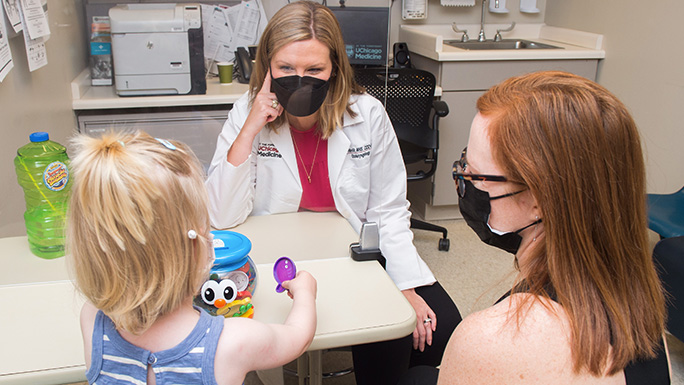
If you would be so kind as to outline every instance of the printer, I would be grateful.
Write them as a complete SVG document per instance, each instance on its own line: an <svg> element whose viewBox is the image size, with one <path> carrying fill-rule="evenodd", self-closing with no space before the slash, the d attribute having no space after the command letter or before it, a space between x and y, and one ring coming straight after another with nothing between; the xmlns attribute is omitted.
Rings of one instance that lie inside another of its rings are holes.
<svg viewBox="0 0 684 385"><path fill-rule="evenodd" d="M124 4L110 8L109 13L111 27L112 53L114 65L115 88L118 96L192 94L206 94L206 84L204 66L204 50L201 8L199 4Z"/></svg>

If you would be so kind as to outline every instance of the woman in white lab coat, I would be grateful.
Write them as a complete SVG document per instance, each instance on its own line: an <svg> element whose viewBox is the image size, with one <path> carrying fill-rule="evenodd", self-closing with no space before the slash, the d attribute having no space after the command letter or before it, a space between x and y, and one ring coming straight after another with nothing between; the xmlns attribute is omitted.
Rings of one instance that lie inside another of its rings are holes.
<svg viewBox="0 0 684 385"><path fill-rule="evenodd" d="M250 215L263 215L301 211L339 211L358 232L363 222L376 222L379 226L381 251L386 260L387 272L415 309L417 316L417 326L412 336L398 340L354 347L354 366L358 384L394 384L407 367L419 364L438 365L449 336L461 318L456 306L439 284L414 247L406 194L406 172L395 133L382 104L362 91L355 81L336 19L328 8L308 0L286 5L272 18L262 36L250 84L250 91L235 103L220 134L207 181L210 198L210 213L213 227L226 228L240 224Z"/></svg>

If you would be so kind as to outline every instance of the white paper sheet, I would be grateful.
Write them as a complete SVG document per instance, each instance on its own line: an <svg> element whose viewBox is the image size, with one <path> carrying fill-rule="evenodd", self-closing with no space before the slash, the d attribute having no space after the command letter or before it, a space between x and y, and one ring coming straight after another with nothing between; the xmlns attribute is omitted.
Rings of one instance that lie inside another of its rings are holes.
<svg viewBox="0 0 684 385"><path fill-rule="evenodd" d="M257 44L259 22L261 17L260 8L256 1L248 1L246 2L242 2L238 9L238 12L228 12L228 17L234 27L231 43L231 47L234 51L241 46L246 47Z"/></svg>
<svg viewBox="0 0 684 385"><path fill-rule="evenodd" d="M21 19L24 26L23 37L24 35L25 46L29 68L29 71L32 72L48 64L45 43L48 37L39 37L35 39L31 39L28 32L26 20L23 13L23 8L20 8Z"/></svg>
<svg viewBox="0 0 684 385"><path fill-rule="evenodd" d="M29 66L29 70L32 72L48 64L45 43L45 37L40 37L36 39L30 39L25 30L23 34L25 42L26 48L27 57Z"/></svg>
<svg viewBox="0 0 684 385"><path fill-rule="evenodd" d="M17 33L22 30L22 26L21 19L19 12L19 7L18 0L3 0L3 5L7 18L13 29L15 33Z"/></svg>
<svg viewBox="0 0 684 385"><path fill-rule="evenodd" d="M25 31L27 29L30 39L36 39L42 37L48 37L50 33L47 16L47 2L39 0L22 0L20 1Z"/></svg>
<svg viewBox="0 0 684 385"><path fill-rule="evenodd" d="M216 73L215 62L223 61L234 62L234 53L239 46L247 47L251 45L256 45L268 21L262 6L260 0L242 1L241 4L230 7L222 5L212 6L202 5L205 40L204 50L206 62L209 72Z"/></svg>
<svg viewBox="0 0 684 385"><path fill-rule="evenodd" d="M234 57L234 53L227 49L230 43L232 33L232 29L224 12L228 7L221 5L216 6L203 6L203 13L207 16L203 16L207 21L204 27L205 40L204 49L205 59L210 63L218 61L232 61Z"/></svg>
<svg viewBox="0 0 684 385"><path fill-rule="evenodd" d="M8 40L7 29L4 20L4 13L2 7L0 7L0 82L2 82L13 67L13 62Z"/></svg>

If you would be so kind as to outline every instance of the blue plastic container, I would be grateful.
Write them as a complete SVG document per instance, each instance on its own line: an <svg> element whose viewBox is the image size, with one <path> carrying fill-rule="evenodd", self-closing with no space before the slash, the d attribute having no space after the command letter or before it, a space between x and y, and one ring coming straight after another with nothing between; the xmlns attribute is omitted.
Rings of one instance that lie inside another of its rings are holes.
<svg viewBox="0 0 684 385"><path fill-rule="evenodd" d="M217 231L211 231L214 238L213 243L215 255L215 260L211 270L209 279L204 283L200 292L194 299L195 304L213 315L221 315L225 317L247 317L252 318L254 310L252 306L251 301L257 282L257 277L255 265L249 255L252 245L250 240L243 235L232 231Z"/></svg>

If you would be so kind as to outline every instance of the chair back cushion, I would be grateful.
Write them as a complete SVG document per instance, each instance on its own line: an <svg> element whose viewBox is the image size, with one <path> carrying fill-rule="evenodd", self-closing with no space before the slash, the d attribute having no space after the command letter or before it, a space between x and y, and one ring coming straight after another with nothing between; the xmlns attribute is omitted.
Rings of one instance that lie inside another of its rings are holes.
<svg viewBox="0 0 684 385"><path fill-rule="evenodd" d="M370 68L356 69L355 76L358 83L365 87L367 93L375 97L383 103L394 126L427 127L434 98L435 84L435 78L433 74L427 71L408 68L390 68L381 67L377 68Z"/></svg>

